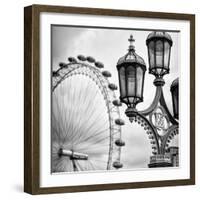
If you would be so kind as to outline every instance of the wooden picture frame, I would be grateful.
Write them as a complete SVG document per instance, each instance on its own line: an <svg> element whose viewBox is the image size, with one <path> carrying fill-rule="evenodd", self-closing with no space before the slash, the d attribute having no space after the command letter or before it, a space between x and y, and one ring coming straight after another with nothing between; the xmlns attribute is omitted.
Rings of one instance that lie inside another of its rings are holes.
<svg viewBox="0 0 200 200"><path fill-rule="evenodd" d="M70 7L42 5L34 5L25 7L24 12L24 191L31 194L37 194L58 193L91 191L106 190L121 189L142 188L168 186L189 185L195 184L195 15L189 14L167 13L142 11L120 10L89 8ZM73 185L49 187L40 187L40 143L41 145L40 136L40 115L41 111L40 96L41 92L40 89L41 85L40 78L40 61L41 57L40 52L40 14L43 13L72 14L74 14L105 17L103 16L134 18L151 19L160 20L158 19L185 21L189 23L190 27L189 31L190 39L190 45L189 47L190 57L190 131L189 135L190 141L190 150L189 154L190 158L189 169L189 178L185 179L173 180L147 181L131 182L107 183L84 185L79 185L73 186Z"/></svg>

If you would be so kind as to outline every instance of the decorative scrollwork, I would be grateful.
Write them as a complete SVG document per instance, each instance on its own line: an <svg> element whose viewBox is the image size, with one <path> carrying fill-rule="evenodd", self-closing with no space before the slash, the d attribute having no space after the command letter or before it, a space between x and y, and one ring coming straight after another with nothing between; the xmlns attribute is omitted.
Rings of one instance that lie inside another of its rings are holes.
<svg viewBox="0 0 200 200"><path fill-rule="evenodd" d="M157 132L156 130L144 116L138 113L137 115L133 117L133 121L137 123L142 127L143 127L143 128L147 134L150 141L150 142L152 149L152 154L155 155L160 153L159 144L158 140L156 136Z"/></svg>
<svg viewBox="0 0 200 200"><path fill-rule="evenodd" d="M179 133L179 129L177 125L172 125L168 130L168 131L164 138L163 137L162 147L161 147L163 152L165 152L169 146L169 144L175 136Z"/></svg>
<svg viewBox="0 0 200 200"><path fill-rule="evenodd" d="M170 142L178 132L178 123L172 116L168 109L164 98L163 91L161 86L157 86L156 93L153 101L151 105L145 110L141 111L137 111L134 117L133 116L133 121L134 121L141 125L149 136L150 142L152 146L153 152L152 152L154 155L162 153L165 153L168 147Z"/></svg>

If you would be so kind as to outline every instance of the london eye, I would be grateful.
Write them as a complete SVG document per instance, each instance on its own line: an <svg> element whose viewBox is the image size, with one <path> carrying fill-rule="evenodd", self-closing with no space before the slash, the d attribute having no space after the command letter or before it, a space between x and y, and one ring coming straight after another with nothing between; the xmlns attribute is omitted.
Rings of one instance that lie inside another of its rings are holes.
<svg viewBox="0 0 200 200"><path fill-rule="evenodd" d="M95 61L94 57L79 55L77 59L73 57L68 57L69 63L60 63L58 69L52 72L52 97L51 142L51 173L98 170L109 170L122 168L124 164L120 163L121 149L125 144L121 137L121 126L124 125L124 121L120 117L119 106L121 106L120 100L116 99L115 92L118 87L114 84L109 82L109 78L112 76L110 72L105 70L103 63Z"/></svg>

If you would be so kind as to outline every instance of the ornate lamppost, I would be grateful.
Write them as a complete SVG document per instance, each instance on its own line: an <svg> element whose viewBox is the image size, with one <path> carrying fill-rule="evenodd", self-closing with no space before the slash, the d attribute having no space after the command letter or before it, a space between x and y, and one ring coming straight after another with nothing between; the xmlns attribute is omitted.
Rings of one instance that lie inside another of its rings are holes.
<svg viewBox="0 0 200 200"><path fill-rule="evenodd" d="M169 73L170 57L171 48L173 43L171 37L168 33L159 31L154 31L147 36L146 43L148 51L149 65L149 73L155 76L154 84L156 87L156 93L152 104L145 110L141 111L137 110L136 105L141 102L143 102L143 93L146 65L142 57L136 54L134 45L133 44L134 40L132 34L129 39L130 45L127 54L118 60L117 67L119 77L120 97L120 101L128 106L125 113L131 122L135 121L142 126L149 136L152 146L152 152L153 156L150 157L149 167L162 167L178 165L178 147L168 147L171 140L178 132L178 111L178 78L172 83L171 88L174 116L172 116L166 104L163 94L163 87L165 83L163 76Z"/></svg>

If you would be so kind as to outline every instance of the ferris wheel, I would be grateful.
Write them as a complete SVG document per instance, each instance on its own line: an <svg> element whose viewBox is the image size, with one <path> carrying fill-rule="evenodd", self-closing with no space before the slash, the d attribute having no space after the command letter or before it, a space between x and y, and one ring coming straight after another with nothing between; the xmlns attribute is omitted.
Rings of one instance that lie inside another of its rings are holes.
<svg viewBox="0 0 200 200"><path fill-rule="evenodd" d="M121 126L124 125L124 121L120 117L119 106L121 106L121 102L116 98L114 90L117 90L117 86L108 80L111 75L110 71L101 71L104 67L103 63L95 61L94 57L79 55L77 59L72 57L68 57L69 63L60 63L58 69L52 73L52 103L51 150L51 173L98 170L109 170L122 168L124 164L120 163L121 149L125 144L121 137Z"/></svg>

